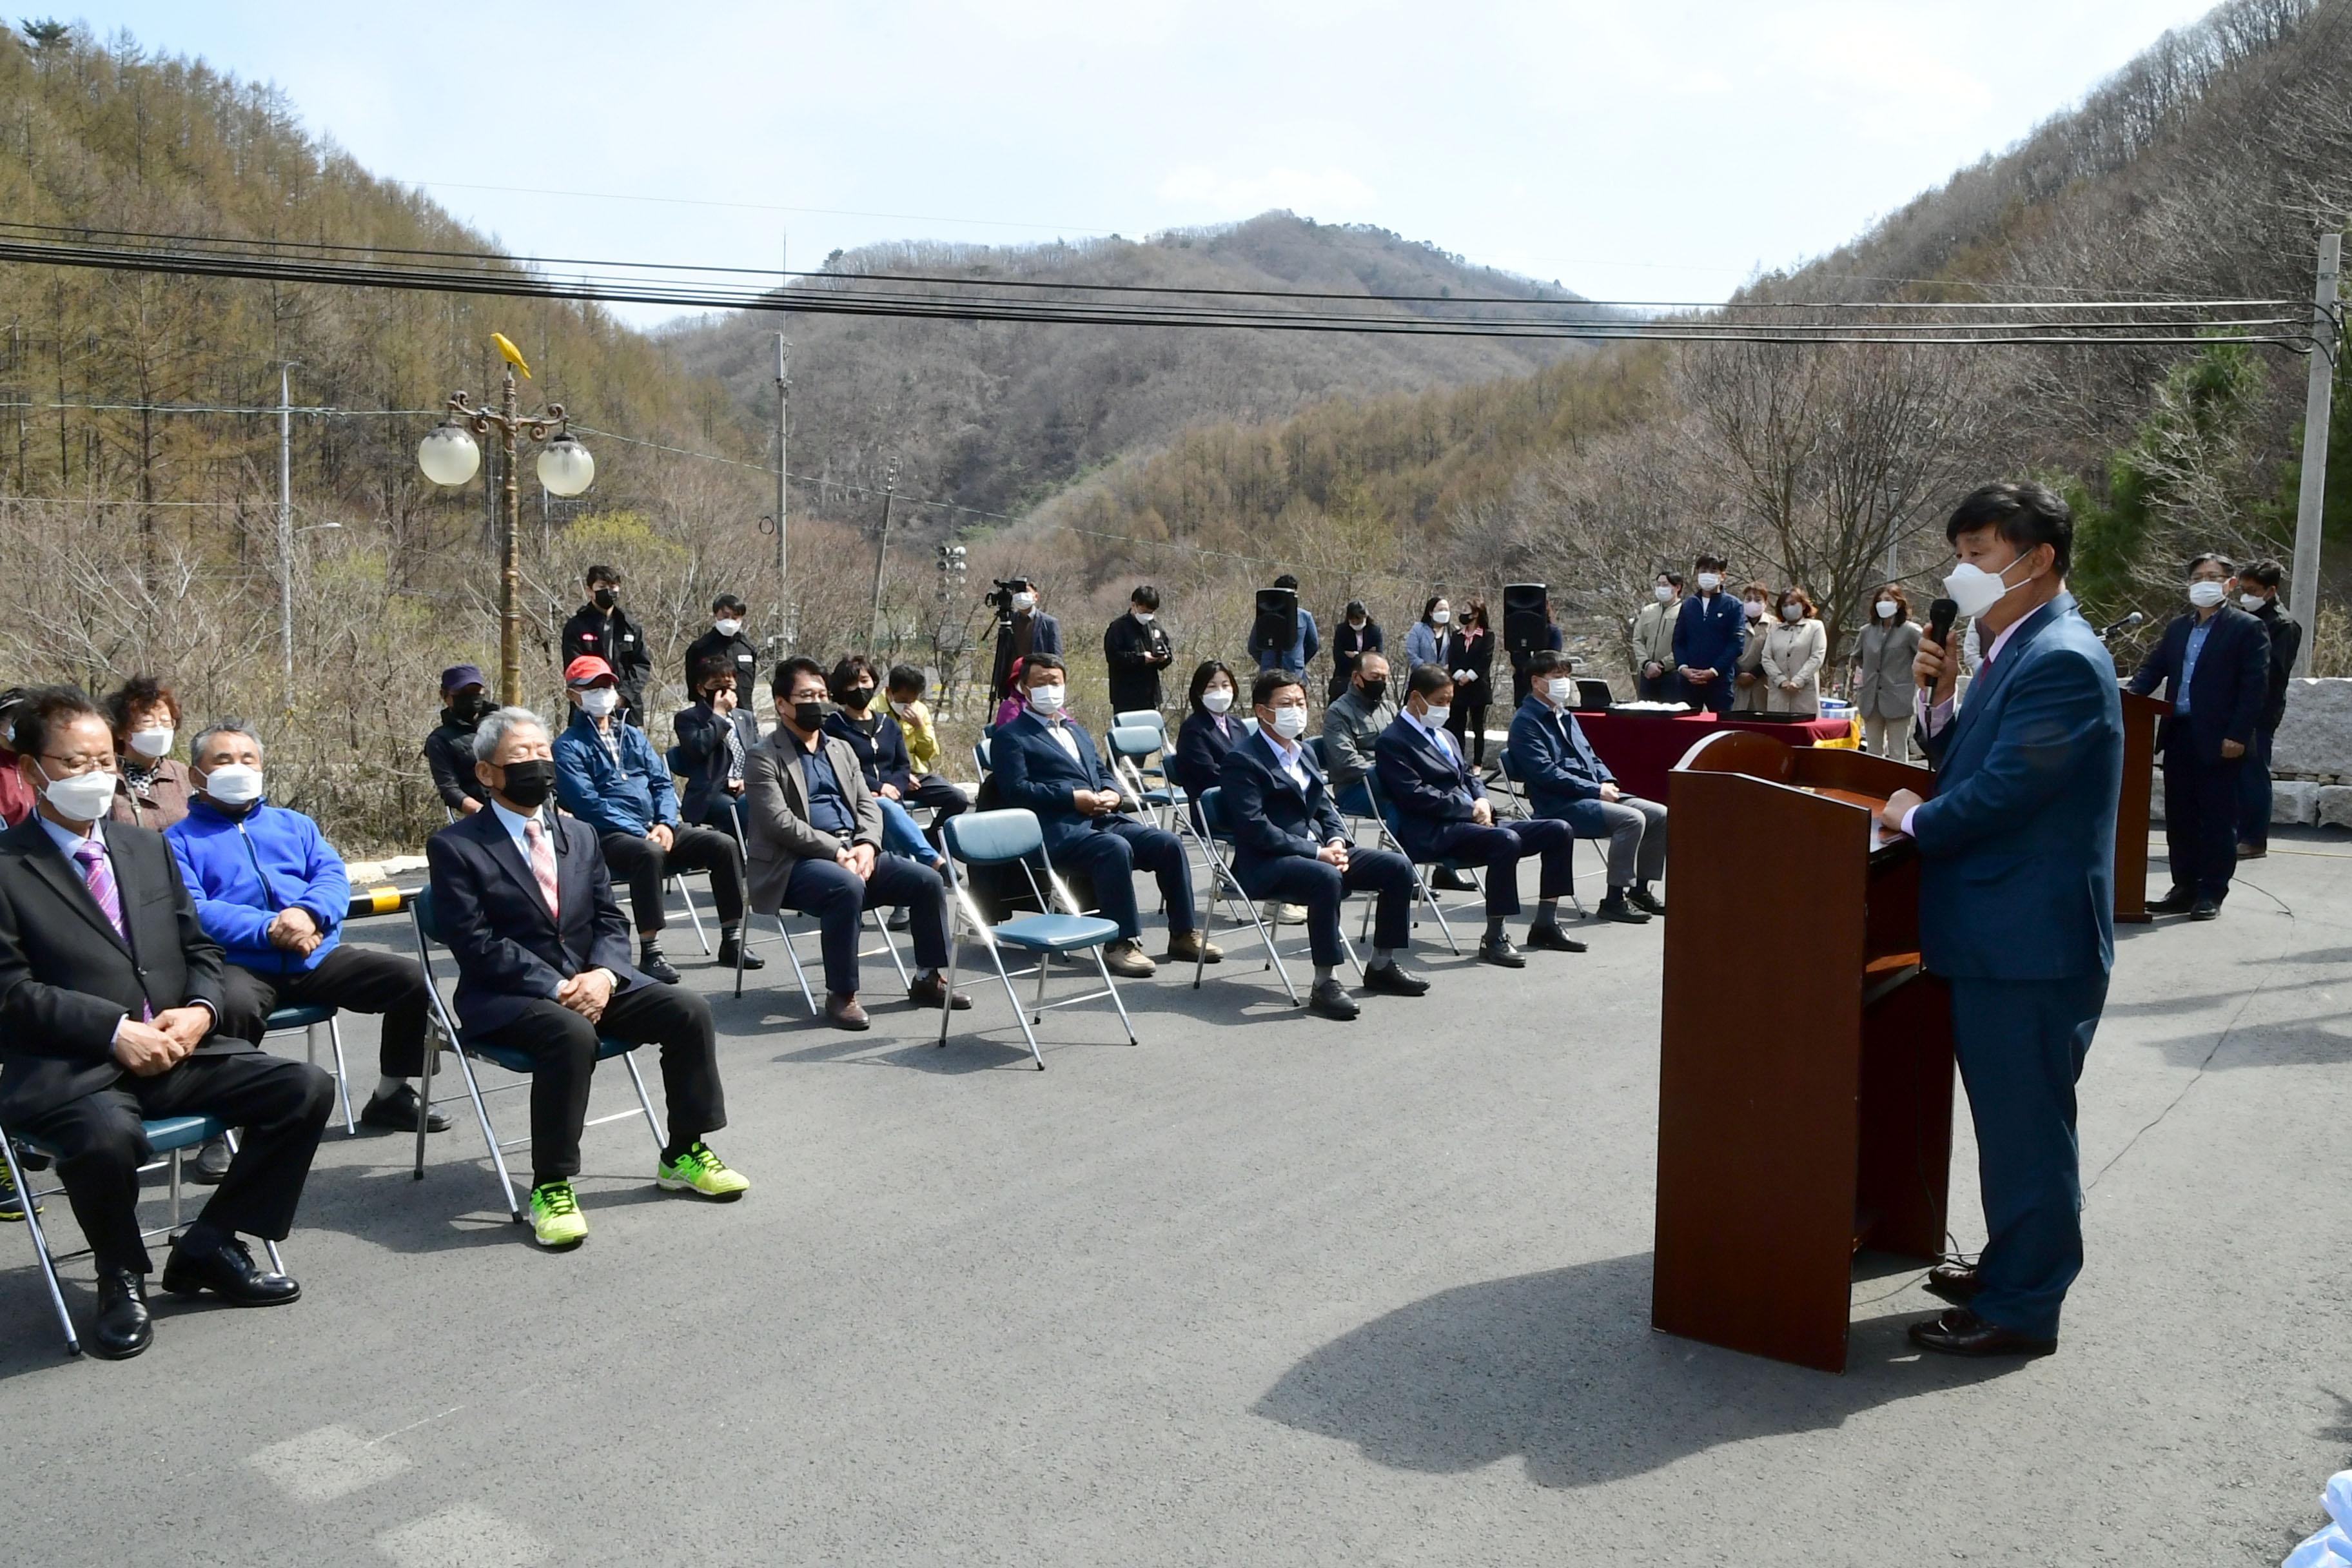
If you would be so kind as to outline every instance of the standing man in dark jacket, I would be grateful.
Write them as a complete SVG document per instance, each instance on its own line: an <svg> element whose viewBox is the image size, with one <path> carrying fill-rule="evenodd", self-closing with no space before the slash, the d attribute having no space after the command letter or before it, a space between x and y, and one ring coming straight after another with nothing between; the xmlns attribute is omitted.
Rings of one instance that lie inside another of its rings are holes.
<svg viewBox="0 0 2352 1568"><path fill-rule="evenodd" d="M735 679L739 703L754 691L757 668L756 647L743 630L747 606L741 597L730 593L718 595L711 605L712 628L691 643L683 663L690 694L698 691L698 673L706 659L720 658Z"/></svg>
<svg viewBox="0 0 2352 1568"><path fill-rule="evenodd" d="M1161 700L1161 672L1172 660L1172 646L1164 627L1156 623L1160 598L1157 588L1144 584L1133 589L1129 613L1113 621L1104 633L1103 647L1108 670L1109 700L1114 713L1159 710Z"/></svg>
<svg viewBox="0 0 2352 1568"><path fill-rule="evenodd" d="M1738 663L1746 641L1744 611L1738 598L1722 591L1727 563L1718 554L1700 554L1694 563L1696 592L1685 598L1675 623L1673 648L1684 701L1720 713L1730 710Z"/></svg>
<svg viewBox="0 0 2352 1568"><path fill-rule="evenodd" d="M2164 683L2174 711L2160 725L2158 747L2163 760L2165 830L2173 886L2166 896L2147 905L2150 914L2186 914L2198 921L2216 919L2235 870L2242 766L2255 739L2269 679L2272 639L2255 616L2226 602L2233 563L2218 554L2205 553L2189 563L2188 590L2191 609L2171 621L2158 647L2131 679L2131 689L2146 696Z"/></svg>
<svg viewBox="0 0 2352 1568"><path fill-rule="evenodd" d="M1000 619L992 662L991 694L998 700L1013 694L1011 672L1016 661L1024 660L1033 653L1057 656L1063 652L1057 619L1041 610L1041 592L1035 582L1024 576L1003 581L1011 595L1009 606Z"/></svg>
<svg viewBox="0 0 2352 1568"><path fill-rule="evenodd" d="M2238 845L2240 858L2262 858L2267 853L2267 831L2272 816L2272 783L2270 763L2274 735L2284 715L2286 690L2301 647L2303 626L2282 613L2276 598L2284 571L2276 560L2263 560L2240 571L2237 581L2238 605L2263 623L2270 636L2271 658L2264 699L2257 724L2255 742L2242 767Z"/></svg>
<svg viewBox="0 0 2352 1568"><path fill-rule="evenodd" d="M583 656L602 658L613 670L623 702L616 717L641 727L645 688L652 669L650 652L641 630L618 605L621 575L613 566L598 564L588 567L584 579L590 600L568 620L563 629L558 661L565 666Z"/></svg>
<svg viewBox="0 0 2352 1568"><path fill-rule="evenodd" d="M478 668L469 664L447 668L441 675L443 707L440 725L425 738L425 752L435 787L453 819L476 813L487 805L489 794L476 777L471 749L478 723L497 706L487 698L485 679Z"/></svg>
<svg viewBox="0 0 2352 1568"><path fill-rule="evenodd" d="M1542 626L1528 648L1511 647L1508 654L1513 672L1513 711L1525 702L1531 689L1530 661L1536 654L1545 652L1564 653L1564 632L1552 616L1552 608L1547 595L1542 607ZM1486 694L1491 699L1491 687Z"/></svg>

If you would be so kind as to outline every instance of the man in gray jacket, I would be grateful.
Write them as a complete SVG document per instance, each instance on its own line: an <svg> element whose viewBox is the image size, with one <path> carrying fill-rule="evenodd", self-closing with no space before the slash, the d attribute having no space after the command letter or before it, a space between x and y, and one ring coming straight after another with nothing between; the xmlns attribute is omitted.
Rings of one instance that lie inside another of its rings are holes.
<svg viewBox="0 0 2352 1568"><path fill-rule="evenodd" d="M1375 749L1381 733L1395 720L1397 710L1388 695L1389 667L1383 654L1369 650L1360 656L1349 689L1327 707L1322 740L1326 769L1335 805L1339 810L1357 816L1371 815L1370 801L1362 781L1374 771Z"/></svg>
<svg viewBox="0 0 2352 1568"><path fill-rule="evenodd" d="M908 997L917 1007L970 1007L969 996L950 993L942 972L950 957L944 882L931 868L882 849L882 817L856 755L845 742L821 732L828 709L826 673L813 660L799 657L777 666L772 685L780 723L772 736L751 752L742 805L751 907L763 912L787 908L820 921L829 1019L836 1027L864 1031L871 1022L857 1000L860 924L865 909L901 906L908 910L919 973Z"/></svg>

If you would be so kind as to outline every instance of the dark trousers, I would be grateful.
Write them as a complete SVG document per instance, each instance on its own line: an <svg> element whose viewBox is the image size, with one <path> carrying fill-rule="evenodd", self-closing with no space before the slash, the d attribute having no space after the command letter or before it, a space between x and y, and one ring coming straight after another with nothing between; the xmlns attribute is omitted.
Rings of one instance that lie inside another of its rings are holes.
<svg viewBox="0 0 2352 1568"><path fill-rule="evenodd" d="M339 945L307 972L268 975L231 964L225 968L220 1032L260 1043L269 1012L286 1006L327 1005L351 1012L383 1015L379 1071L386 1077L409 1078L423 1071L429 1001L424 972L415 961L398 955Z"/></svg>
<svg viewBox="0 0 2352 1568"><path fill-rule="evenodd" d="M2179 724L2162 759L2166 840L2173 887L2220 901L2227 896L2235 871L2243 760L2207 760L2196 754L2186 723Z"/></svg>
<svg viewBox="0 0 2352 1568"><path fill-rule="evenodd" d="M1344 961L1339 918L1341 901L1346 893L1370 891L1376 893L1374 948L1396 952L1409 946L1412 907L1415 886L1412 864L1394 851L1351 847L1346 871L1314 858L1296 856L1253 863L1243 889L1253 900L1276 900L1306 906L1312 959L1318 966L1335 966Z"/></svg>
<svg viewBox="0 0 2352 1568"><path fill-rule="evenodd" d="M731 837L710 828L682 824L673 827L673 847L666 853L648 837L616 833L601 836L606 865L614 879L628 883L636 927L640 933L656 933L665 929L664 884L671 871L698 869L709 871L714 900L722 924L739 923L743 910L742 878L738 848Z"/></svg>
<svg viewBox="0 0 2352 1568"><path fill-rule="evenodd" d="M147 1273L151 1267L138 1220L139 1167L153 1156L141 1121L185 1115L207 1115L241 1131L239 1151L199 1217L220 1229L278 1241L288 1237L324 1124L335 1103L334 1079L326 1071L305 1062L243 1050L194 1055L153 1078L126 1075L115 1085L20 1121L13 1131L57 1151L58 1171L76 1216L99 1265Z"/></svg>
<svg viewBox="0 0 2352 1568"><path fill-rule="evenodd" d="M2240 792L2237 839L2240 844L2252 847L2266 847L2273 806L2273 783L2270 768L2274 731L2258 731L2252 745L2241 763Z"/></svg>
<svg viewBox="0 0 2352 1568"><path fill-rule="evenodd" d="M1486 910L1490 921L1516 914L1521 909L1517 875L1519 859L1532 854L1541 856L1540 898L1554 899L1572 894L1573 834L1566 823L1551 818L1529 818L1486 826L1465 822L1446 824L1438 828L1431 839L1432 858L1486 868Z"/></svg>
<svg viewBox="0 0 2352 1568"><path fill-rule="evenodd" d="M1677 671L1675 679L1679 689L1680 700L1690 703L1698 709L1721 712L1729 711L1736 691L1736 676L1724 674L1704 682L1692 682L1685 672Z"/></svg>
<svg viewBox="0 0 2352 1568"><path fill-rule="evenodd" d="M1637 700L1644 701L1672 701L1681 700L1681 684L1677 671L1667 669L1655 677L1636 673Z"/></svg>
<svg viewBox="0 0 2352 1568"><path fill-rule="evenodd" d="M793 863L782 897L784 908L818 919L827 991L837 994L855 995L860 989L859 954L862 910L874 908L906 907L919 971L942 968L947 964L949 937L944 883L937 872L903 857L882 852L876 857L872 877L862 881L855 872L835 861L803 858Z"/></svg>
<svg viewBox="0 0 2352 1568"><path fill-rule="evenodd" d="M530 1105L533 1185L571 1177L580 1171L580 1142L598 1058L598 1037L658 1047L670 1138L682 1143L726 1125L723 1097L715 1060L715 1027L707 1004L700 995L680 987L648 983L614 994L595 1025L550 998L534 999L513 1020L475 1037L484 1043L530 1051L533 1059Z"/></svg>
<svg viewBox="0 0 2352 1568"><path fill-rule="evenodd" d="M960 787L938 775L926 773L914 776L912 790L906 795L905 803L910 806L933 810L940 814L940 821L971 809L971 800Z"/></svg>
<svg viewBox="0 0 2352 1568"><path fill-rule="evenodd" d="M1449 712L1446 728L1454 736L1461 754L1471 759L1474 765L1483 765L1486 739L1486 722L1488 706L1465 707L1457 703Z"/></svg>
<svg viewBox="0 0 2352 1568"><path fill-rule="evenodd" d="M1156 873L1172 936L1195 929L1194 896L1189 862L1178 836L1124 817L1097 818L1093 826L1051 855L1060 867L1084 870L1091 881L1101 915L1118 924L1122 939L1134 940L1140 936L1140 918L1134 893L1132 872L1139 868Z"/></svg>
<svg viewBox="0 0 2352 1568"><path fill-rule="evenodd" d="M1970 1305L1985 1320L2035 1338L2055 1338L2064 1293L2083 1266L2075 1088L2106 996L2107 978L2095 975L2049 981L1955 979L1950 982L1954 1042L1979 1144L1980 1185L1989 1237L1979 1266L1984 1289Z"/></svg>

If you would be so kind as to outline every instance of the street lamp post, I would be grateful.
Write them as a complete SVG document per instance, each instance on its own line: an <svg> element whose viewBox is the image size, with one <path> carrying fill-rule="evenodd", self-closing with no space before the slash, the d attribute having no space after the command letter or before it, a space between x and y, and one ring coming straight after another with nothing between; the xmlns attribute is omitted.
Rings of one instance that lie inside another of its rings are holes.
<svg viewBox="0 0 2352 1568"><path fill-rule="evenodd" d="M511 362L505 372L499 407L477 406L462 389L447 399L448 419L423 439L417 451L420 468L435 483L450 487L467 483L480 468L480 449L473 437L498 433L504 459L500 540L500 701L509 706L522 702L520 634L519 491L514 470L518 436L545 444L535 467L546 491L562 499L581 494L593 482L594 463L587 449L569 435L562 405L551 403L541 415L520 416L516 367Z"/></svg>

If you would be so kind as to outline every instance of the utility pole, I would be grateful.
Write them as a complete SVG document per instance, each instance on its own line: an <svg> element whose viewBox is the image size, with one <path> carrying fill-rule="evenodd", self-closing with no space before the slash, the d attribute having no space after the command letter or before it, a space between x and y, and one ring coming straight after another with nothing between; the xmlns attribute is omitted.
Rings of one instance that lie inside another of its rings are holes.
<svg viewBox="0 0 2352 1568"><path fill-rule="evenodd" d="M894 498L898 460L894 456L887 468L884 503L873 595L870 647L878 653L881 644L881 609L891 510Z"/></svg>
<svg viewBox="0 0 2352 1568"><path fill-rule="evenodd" d="M777 547L777 624L776 658L781 659L789 649L793 628L791 607L787 531L787 460L788 440L789 343L782 332L775 333L775 384L777 393L775 530Z"/></svg>
<svg viewBox="0 0 2352 1568"><path fill-rule="evenodd" d="M2334 375L2343 324L2338 300L2342 252L2342 234L2332 232L2320 237L2306 402L2306 416L2292 580L2291 616L2304 630L2294 675L2307 676L2315 637Z"/></svg>
<svg viewBox="0 0 2352 1568"><path fill-rule="evenodd" d="M290 496L290 365L281 363L281 392L279 425L278 532L281 647L285 711L290 716L295 707L293 616L293 535Z"/></svg>

